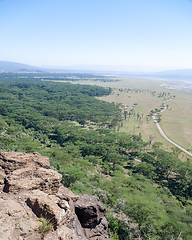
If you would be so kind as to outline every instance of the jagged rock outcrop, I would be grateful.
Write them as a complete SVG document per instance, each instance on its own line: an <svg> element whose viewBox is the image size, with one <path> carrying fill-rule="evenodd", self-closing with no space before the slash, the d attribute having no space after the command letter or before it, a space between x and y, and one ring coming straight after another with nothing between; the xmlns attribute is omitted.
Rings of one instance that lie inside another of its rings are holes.
<svg viewBox="0 0 192 240"><path fill-rule="evenodd" d="M0 153L0 239L7 240L38 240L42 239L49 240L101 240L108 239L107 232L107 222L105 218L106 211L97 197L86 195L75 195L68 189L61 185L61 175L50 168L49 158L42 156L38 153L29 154L25 153L9 152Z"/></svg>
<svg viewBox="0 0 192 240"><path fill-rule="evenodd" d="M102 232L106 232L107 222L105 218L106 212L105 208L103 206L99 200L99 198L95 196L83 195L81 195L79 199L77 201L75 205L75 212L78 217L79 221L80 221L82 226L85 230L86 235L89 239L93 239L96 240L98 236L102 236Z"/></svg>

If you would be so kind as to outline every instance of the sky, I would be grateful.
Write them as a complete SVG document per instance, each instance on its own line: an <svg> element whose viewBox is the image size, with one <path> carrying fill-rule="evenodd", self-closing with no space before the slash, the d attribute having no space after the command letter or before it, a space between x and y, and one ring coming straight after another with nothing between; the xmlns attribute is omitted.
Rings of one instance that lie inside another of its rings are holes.
<svg viewBox="0 0 192 240"><path fill-rule="evenodd" d="M192 68L192 0L0 0L0 61L13 61L38 66L83 66L101 68L112 68L122 70L143 70L166 69L175 69Z"/></svg>

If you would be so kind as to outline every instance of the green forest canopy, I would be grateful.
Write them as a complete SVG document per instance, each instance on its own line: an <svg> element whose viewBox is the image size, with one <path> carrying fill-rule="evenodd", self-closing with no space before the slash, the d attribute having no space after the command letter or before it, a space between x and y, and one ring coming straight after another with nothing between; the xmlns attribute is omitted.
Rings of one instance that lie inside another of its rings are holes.
<svg viewBox="0 0 192 240"><path fill-rule="evenodd" d="M0 145L1 151L21 151L30 152L37 151L50 157L52 167L62 174L62 183L77 193L97 194L108 209L109 232L112 238L124 240L138 238L139 236L143 239L182 239L192 239L192 201L192 167L190 162L183 163L175 154L161 149L158 143L153 144L152 148L142 140L141 136L115 132L112 128L122 118L118 105L99 101L96 97L111 93L111 89L105 89L101 87L58 83L43 82L39 80L22 79L9 77L5 78L1 74L0 81ZM96 126L93 130L90 126Z"/></svg>

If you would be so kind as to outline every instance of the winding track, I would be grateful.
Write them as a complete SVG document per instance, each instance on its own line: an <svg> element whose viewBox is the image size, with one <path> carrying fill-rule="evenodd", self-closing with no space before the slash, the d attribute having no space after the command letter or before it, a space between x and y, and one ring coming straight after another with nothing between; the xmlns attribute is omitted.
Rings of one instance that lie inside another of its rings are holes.
<svg viewBox="0 0 192 240"><path fill-rule="evenodd" d="M192 153L191 153L176 143L174 142L166 136L166 135L163 131L158 122L156 118L157 114L156 112L153 116L152 116L158 130L164 139L166 140L181 150L187 154L192 157ZM165 111L167 108L165 104L164 103L164 108L161 112Z"/></svg>

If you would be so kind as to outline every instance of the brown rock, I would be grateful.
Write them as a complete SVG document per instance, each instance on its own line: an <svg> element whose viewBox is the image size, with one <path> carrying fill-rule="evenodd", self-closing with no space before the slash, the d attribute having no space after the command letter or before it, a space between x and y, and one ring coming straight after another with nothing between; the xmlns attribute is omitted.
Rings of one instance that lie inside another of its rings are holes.
<svg viewBox="0 0 192 240"><path fill-rule="evenodd" d="M32 169L30 167L26 168L18 169L10 173L10 174L6 179L7 188L6 186L6 192L13 192L17 193L22 190L29 190L38 189L50 194L54 194L57 193L59 186L60 188L60 183L62 176L58 173L50 169L42 168L43 167Z"/></svg>
<svg viewBox="0 0 192 240"><path fill-rule="evenodd" d="M67 201L72 200L74 201L72 202L76 202L79 198L79 196L74 194L72 191L67 188L63 186L60 186L60 188L58 190L57 194L56 194L59 198L67 200Z"/></svg>
<svg viewBox="0 0 192 240"><path fill-rule="evenodd" d="M2 168L1 166L0 168L0 192L3 191L4 185L4 181L6 180L4 180L6 176L6 175L3 169Z"/></svg>
<svg viewBox="0 0 192 240"><path fill-rule="evenodd" d="M54 227L56 230L58 226L65 220L66 223L66 218L69 218L69 214L67 214L69 207L68 203L63 200L61 205L66 207L60 207L58 203L62 201L56 197L52 195L47 195L47 194L43 192L38 190L33 190L35 191L32 191L30 196L28 197L26 201L27 205L31 208L33 212L38 218L43 217L50 220L54 225ZM70 220L73 221L73 220L74 219Z"/></svg>
<svg viewBox="0 0 192 240"><path fill-rule="evenodd" d="M30 166L32 170L35 167L41 167L49 169L50 167L50 163L48 158L46 157L41 156L39 153L31 153L33 154L14 152L2 152L4 153L0 153L0 166L4 169L6 173L9 173L17 169L24 168L22 167Z"/></svg>
<svg viewBox="0 0 192 240"><path fill-rule="evenodd" d="M34 239L40 239L41 235L40 234L35 232L37 228L37 223L38 223L35 218L31 216L30 219L27 212L26 211L25 207L22 206L12 194L4 199L1 195L0 202L0 210L1 214L0 221L0 235L1 239L5 240L9 240L28 239L27 237L33 235L39 238L32 238Z"/></svg>
<svg viewBox="0 0 192 240"><path fill-rule="evenodd" d="M8 152L4 153L0 153L0 234L0 239L7 240L39 240L43 239L48 240L102 240L107 239L107 223L105 217L106 212L102 205L97 197L86 195L77 196L68 189L61 185L61 175L51 169L48 158L44 157L37 153L29 154L23 153ZM53 228L47 232L39 231L42 226L42 222L38 221L40 217L47 219L49 223L53 223Z"/></svg>

